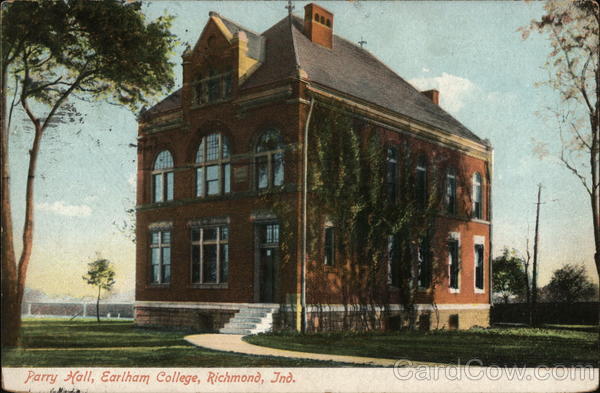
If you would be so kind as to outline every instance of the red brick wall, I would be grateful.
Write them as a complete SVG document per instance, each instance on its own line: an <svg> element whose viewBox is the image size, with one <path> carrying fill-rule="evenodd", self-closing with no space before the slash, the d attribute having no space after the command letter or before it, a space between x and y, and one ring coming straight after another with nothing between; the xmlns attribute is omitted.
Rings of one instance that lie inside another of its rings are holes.
<svg viewBox="0 0 600 393"><path fill-rule="evenodd" d="M192 108L187 104L191 94L187 82L194 74L195 61L184 67L185 81L183 91L183 126L177 129L148 134L141 128L138 152L138 193L136 271L136 300L224 302L255 302L254 279L254 228L250 216L255 212L271 208L274 200L282 199L300 216L299 194L301 183L301 144L309 105L294 100L305 87L294 80L287 81L292 90L291 96L257 107L245 109L229 102ZM458 213L452 217L442 216L438 221L438 233L435 255L442 272L439 284L433 289L433 299L439 303L488 303L489 227L487 223L470 221L471 176L476 170L482 175L484 187L483 220L488 219L487 205L489 189L487 162L439 145L403 135L387 129L368 127L364 130L380 132L385 144L400 144L408 141L414 150L425 153L440 170L450 165L455 166L462 181L458 182ZM191 254L189 220L221 216L229 216L230 244L229 284L227 288L200 289L191 284ZM224 197L195 198L195 155L201 138L215 131L221 132L229 138L232 168L231 194ZM253 151L256 139L266 127L274 127L280 130L285 142L289 147L285 157L285 177L286 191L275 197L257 197L254 184ZM171 284L159 286L149 284L149 224L163 221L172 222L171 268L172 275ZM174 201L152 205L151 169L156 155L165 149L171 150L175 162ZM460 293L450 293L447 284L447 257L446 242L449 232L460 232L461 256ZM286 264L282 264L280 292L280 301L284 303L286 294L299 293L300 256L294 252L300 247L300 237L296 235L296 241L291 247L292 259ZM485 293L476 295L473 290L473 236L485 236ZM247 167L247 179L241 181L233 175L241 167ZM229 51L221 49L223 64L234 61ZM432 293L419 296L418 302L432 302ZM215 48L224 46L224 38L216 34ZM332 290L327 296L327 302L336 301L337 294ZM296 232L301 234L300 219L295 224ZM332 281L338 280L334 269L329 276ZM324 302L324 299L311 299L309 294L309 301ZM238 91L234 88L234 99Z"/></svg>

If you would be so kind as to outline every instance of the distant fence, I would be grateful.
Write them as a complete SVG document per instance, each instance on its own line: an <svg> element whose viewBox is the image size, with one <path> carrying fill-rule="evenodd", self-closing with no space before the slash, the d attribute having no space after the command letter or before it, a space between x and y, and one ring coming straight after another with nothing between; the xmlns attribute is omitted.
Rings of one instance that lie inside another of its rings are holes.
<svg viewBox="0 0 600 393"><path fill-rule="evenodd" d="M599 323L599 302L580 302L571 304L563 303L538 303L536 306L537 323L560 324L572 324L595 325ZM494 304L491 309L491 323L529 323L529 309L527 303L510 303L508 304Z"/></svg>
<svg viewBox="0 0 600 393"><path fill-rule="evenodd" d="M92 302L24 302L22 308L22 316L67 316L71 317L76 315L83 317L92 317L96 315L96 303ZM134 307L133 303L101 303L99 309L100 317L123 318L133 318L134 314Z"/></svg>

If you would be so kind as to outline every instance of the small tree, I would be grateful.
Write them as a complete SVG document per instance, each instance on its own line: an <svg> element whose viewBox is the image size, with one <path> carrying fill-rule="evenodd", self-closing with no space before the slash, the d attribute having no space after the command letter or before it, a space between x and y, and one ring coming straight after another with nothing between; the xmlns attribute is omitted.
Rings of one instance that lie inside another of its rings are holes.
<svg viewBox="0 0 600 393"><path fill-rule="evenodd" d="M524 263L523 259L518 256L516 250L510 250L505 247L501 255L493 260L493 291L500 294L507 304L511 295L516 296L523 296L526 291L526 274L523 267Z"/></svg>
<svg viewBox="0 0 600 393"><path fill-rule="evenodd" d="M90 285L98 288L98 292L96 306L96 311L97 321L100 322L99 306L101 295L101 290L110 291L115 283L114 277L115 273L111 263L105 259L98 259L88 264L88 273L81 277Z"/></svg>
<svg viewBox="0 0 600 393"><path fill-rule="evenodd" d="M595 288L593 283L591 282L583 265L566 264L554 271L550 282L547 287L549 300L559 302L571 303L588 299L595 295Z"/></svg>
<svg viewBox="0 0 600 393"><path fill-rule="evenodd" d="M35 227L35 185L39 152L46 143L47 130L61 120L61 115L76 98L86 101L103 101L128 107L136 112L142 105L149 104L163 92L173 87L173 64L169 59L177 40L169 31L172 18L166 15L147 22L140 2L117 0L88 1L84 0L40 0L6 2L1 9L0 62L0 158L2 172L1 213L1 251L2 303L1 334L2 346L13 347L18 345L21 328L21 307L29 264L33 250ZM17 242L12 219L13 207L10 188L14 178L9 166L9 138L14 135L14 130L9 131L10 115L15 108L20 108L21 113L33 130L32 140L27 161L23 165L27 168L21 241ZM9 111L7 104L7 94L13 95ZM18 256L17 244L22 245Z"/></svg>

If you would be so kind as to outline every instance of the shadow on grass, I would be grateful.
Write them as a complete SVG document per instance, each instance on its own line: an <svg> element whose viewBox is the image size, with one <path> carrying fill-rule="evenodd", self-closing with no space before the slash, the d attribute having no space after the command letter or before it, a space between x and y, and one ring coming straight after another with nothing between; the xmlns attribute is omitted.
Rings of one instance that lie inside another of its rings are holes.
<svg viewBox="0 0 600 393"><path fill-rule="evenodd" d="M135 327L132 321L103 321L99 323L95 321L35 320L26 320L23 324L22 347L2 351L2 367L77 367L100 366L123 367L341 367L339 363L271 357L254 356L222 352L196 347L182 339L190 331L161 331L154 329L144 329Z"/></svg>
<svg viewBox="0 0 600 393"><path fill-rule="evenodd" d="M519 329L476 329L465 331L452 331L440 330L427 332L407 331L380 333L333 333L311 334L281 333L249 336L245 340L253 344L298 351L345 355L375 357L455 364L463 364L472 359L478 359L484 365L515 366L559 366L591 365L597 367L599 359L598 349L598 334L571 330L517 328Z"/></svg>

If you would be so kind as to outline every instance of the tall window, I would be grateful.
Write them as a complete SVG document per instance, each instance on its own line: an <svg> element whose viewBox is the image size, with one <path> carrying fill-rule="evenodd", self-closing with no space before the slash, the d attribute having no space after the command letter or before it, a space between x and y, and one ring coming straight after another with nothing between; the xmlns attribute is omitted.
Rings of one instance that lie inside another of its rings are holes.
<svg viewBox="0 0 600 393"><path fill-rule="evenodd" d="M387 152L387 162L386 179L388 198L391 202L396 200L397 176L397 150L393 147L388 147Z"/></svg>
<svg viewBox="0 0 600 393"><path fill-rule="evenodd" d="M392 286L399 287L400 280L399 257L397 238L393 236L388 236L387 248L388 256L388 284L391 284Z"/></svg>
<svg viewBox="0 0 600 393"><path fill-rule="evenodd" d="M445 194L446 209L448 214L456 214L456 198L457 184L456 173L454 168L449 168L447 172L446 179L446 196Z"/></svg>
<svg viewBox="0 0 600 393"><path fill-rule="evenodd" d="M228 240L228 226L212 226L210 227L193 228L191 232L192 256L192 283L207 284L213 284L226 283L228 279L229 253Z"/></svg>
<svg viewBox="0 0 600 393"><path fill-rule="evenodd" d="M452 291L458 291L460 283L459 282L459 243L457 239L452 239L448 241L448 249L449 277L449 286Z"/></svg>
<svg viewBox="0 0 600 393"><path fill-rule="evenodd" d="M472 214L474 218L482 219L482 182L481 175L477 172L473 174L473 181L472 188L473 192L472 201Z"/></svg>
<svg viewBox="0 0 600 393"><path fill-rule="evenodd" d="M151 242L150 246L151 254L151 272L150 277L151 283L158 284L165 283L169 283L171 278L171 231L155 231L151 233Z"/></svg>
<svg viewBox="0 0 600 393"><path fill-rule="evenodd" d="M201 197L229 193L231 190L231 172L229 143L226 137L219 133L213 133L203 138L196 154L196 196Z"/></svg>
<svg viewBox="0 0 600 393"><path fill-rule="evenodd" d="M416 192L417 206L421 208L425 208L427 201L428 197L427 182L427 161L425 156L420 156L417 164L416 171Z"/></svg>
<svg viewBox="0 0 600 393"><path fill-rule="evenodd" d="M326 227L325 230L325 236L324 259L324 264L329 266L333 266L335 262L335 227Z"/></svg>
<svg viewBox="0 0 600 393"><path fill-rule="evenodd" d="M255 160L257 188L260 190L283 185L284 179L284 145L280 133L275 129L269 129L261 134L257 142Z"/></svg>
<svg viewBox="0 0 600 393"><path fill-rule="evenodd" d="M475 289L478 291L483 291L484 287L484 244L475 244L474 248L475 260Z"/></svg>
<svg viewBox="0 0 600 393"><path fill-rule="evenodd" d="M425 238L419 243L418 250L418 264L419 268L418 283L419 288L429 288L431 284L431 260L429 246L428 242Z"/></svg>
<svg viewBox="0 0 600 393"><path fill-rule="evenodd" d="M231 97L232 87L232 72L218 73L213 70L209 70L206 74L199 74L195 81L193 83L193 102L197 105L202 105L214 102L225 100Z"/></svg>
<svg viewBox="0 0 600 393"><path fill-rule="evenodd" d="M166 150L159 153L155 160L152 173L153 193L153 202L160 202L173 200L174 180L174 176L173 169L174 165L172 156L170 152Z"/></svg>

